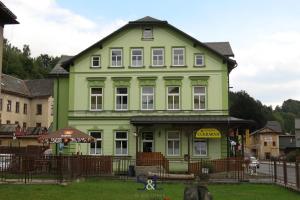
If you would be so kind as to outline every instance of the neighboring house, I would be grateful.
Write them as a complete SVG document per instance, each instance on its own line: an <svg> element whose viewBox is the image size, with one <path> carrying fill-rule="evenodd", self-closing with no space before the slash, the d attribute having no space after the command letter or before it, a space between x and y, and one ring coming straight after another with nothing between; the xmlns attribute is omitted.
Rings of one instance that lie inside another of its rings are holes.
<svg viewBox="0 0 300 200"><path fill-rule="evenodd" d="M296 119L295 120L295 131L296 143L296 147L299 148L300 148L300 118Z"/></svg>
<svg viewBox="0 0 300 200"><path fill-rule="evenodd" d="M268 121L266 125L262 128L251 133L250 136L250 144L251 154L256 157L260 159L269 159L272 157L277 157L280 155L279 152L279 135L282 134L282 131L280 123L276 121Z"/></svg>
<svg viewBox="0 0 300 200"><path fill-rule="evenodd" d="M287 134L281 134L283 135L279 135L279 143L280 155L285 155L290 152L296 149L296 140L295 135Z"/></svg>
<svg viewBox="0 0 300 200"><path fill-rule="evenodd" d="M2 74L2 78L1 82L2 88L1 87L2 93L0 99L0 112L2 116L2 120L0 124L18 124L22 129L26 129L28 127L44 127L48 129L53 121L53 99L52 95L53 91L53 80L49 79L22 80L6 74Z"/></svg>
<svg viewBox="0 0 300 200"><path fill-rule="evenodd" d="M165 21L158 20L150 17L146 17L127 24L73 57L64 56L50 74L55 79L54 86L55 111L54 118L54 129L71 126L89 134L96 138L97 142L90 144L70 144L68 149L69 153L79 152L84 154L124 156L135 156L140 152L161 152L168 160L179 160L170 168L179 169L183 159L196 160L201 158L210 159L217 159L227 157L228 141L227 133L229 127L242 128L248 126L249 121L239 119L228 116L228 103L229 73L237 66L236 61L232 59L234 55L228 42L203 43L183 32Z"/></svg>
<svg viewBox="0 0 300 200"><path fill-rule="evenodd" d="M19 125L15 124L2 124L0 127L0 147L16 147L37 146L41 146L44 144L38 143L38 142L37 138L42 134L48 133L46 129L42 127L29 127L25 129L22 129Z"/></svg>
<svg viewBox="0 0 300 200"><path fill-rule="evenodd" d="M11 24L17 24L20 22L16 21L16 17L0 0L0 83L1 83L2 63L3 49L3 41L4 25ZM1 86L2 88L1 84L0 84L0 98L1 96ZM1 112L0 114L0 122L1 120Z"/></svg>

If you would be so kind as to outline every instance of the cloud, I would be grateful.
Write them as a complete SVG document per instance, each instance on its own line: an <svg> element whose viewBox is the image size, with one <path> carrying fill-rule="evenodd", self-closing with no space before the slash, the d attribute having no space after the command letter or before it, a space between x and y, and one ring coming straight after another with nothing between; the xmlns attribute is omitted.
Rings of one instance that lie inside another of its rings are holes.
<svg viewBox="0 0 300 200"><path fill-rule="evenodd" d="M97 22L75 13L73 11L60 7L55 0L45 0L37 2L36 0L4 0L3 3L16 14L20 23L19 25L9 25L5 27L4 36L14 45L20 48L25 44L29 44L33 55L36 56L42 53L47 53L51 55L59 55L64 54L73 55L77 53L91 45L123 25L128 21L120 19L113 21L104 22L105 19L99 20Z"/></svg>
<svg viewBox="0 0 300 200"><path fill-rule="evenodd" d="M249 43L245 46L235 49L236 54L236 58L239 64L238 68L234 69L231 75L231 84L234 88L234 90L246 90L251 95L269 105L281 105L283 101L289 98L300 100L300 32L290 31L286 31L284 32L276 32L266 36L262 36L256 41Z"/></svg>

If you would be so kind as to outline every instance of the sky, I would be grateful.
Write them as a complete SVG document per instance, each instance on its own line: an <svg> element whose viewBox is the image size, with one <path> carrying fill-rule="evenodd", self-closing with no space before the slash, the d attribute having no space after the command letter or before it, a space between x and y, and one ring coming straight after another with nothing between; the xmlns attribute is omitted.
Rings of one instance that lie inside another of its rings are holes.
<svg viewBox="0 0 300 200"><path fill-rule="evenodd" d="M230 73L230 84L232 91L246 90L252 97L267 105L281 105L284 100L291 99L300 100L300 0L228 0L224 1L216 0L205 1L201 0L153 0L149 1L137 0L109 0L105 1L99 0L0 0L18 16L19 25L9 25L5 27L4 36L14 45L20 48L25 44L29 44L34 57L46 53L54 56L67 55L75 55L128 22L145 16L149 16L166 21L203 42L229 41L234 52L238 67Z"/></svg>

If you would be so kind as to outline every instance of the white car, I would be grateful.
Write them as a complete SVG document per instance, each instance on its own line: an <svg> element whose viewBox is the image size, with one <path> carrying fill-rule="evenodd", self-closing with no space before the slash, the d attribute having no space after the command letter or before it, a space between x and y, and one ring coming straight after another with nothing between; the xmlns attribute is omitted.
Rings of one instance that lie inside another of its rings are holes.
<svg viewBox="0 0 300 200"><path fill-rule="evenodd" d="M260 164L259 162L255 157L251 156L250 159L250 164L249 165L253 167L259 168Z"/></svg>

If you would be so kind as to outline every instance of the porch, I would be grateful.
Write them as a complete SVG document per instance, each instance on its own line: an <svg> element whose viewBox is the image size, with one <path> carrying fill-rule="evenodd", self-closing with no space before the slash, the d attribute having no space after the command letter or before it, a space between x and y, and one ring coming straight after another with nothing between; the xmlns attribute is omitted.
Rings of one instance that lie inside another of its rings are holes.
<svg viewBox="0 0 300 200"><path fill-rule="evenodd" d="M136 146L136 159L137 165L155 165L159 162L165 171L180 173L192 172L196 165L194 164L204 160L226 160L233 157L244 157L244 133L255 123L251 120L246 120L225 116L135 116L130 119L131 124L135 126Z"/></svg>

